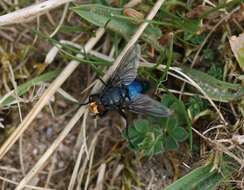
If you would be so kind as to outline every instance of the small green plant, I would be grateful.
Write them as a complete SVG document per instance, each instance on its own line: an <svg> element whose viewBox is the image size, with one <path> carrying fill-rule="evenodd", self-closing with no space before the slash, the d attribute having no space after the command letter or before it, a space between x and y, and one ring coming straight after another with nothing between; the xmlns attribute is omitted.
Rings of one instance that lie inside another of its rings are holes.
<svg viewBox="0 0 244 190"><path fill-rule="evenodd" d="M207 73L217 79L222 80L223 78L223 71L222 67L218 66L217 66L214 64L212 64Z"/></svg>
<svg viewBox="0 0 244 190"><path fill-rule="evenodd" d="M187 104L186 105L187 109L190 111L192 118L193 118L201 112L207 109L208 105L208 102L205 100L204 100L197 96L193 96L195 97L190 97L188 100Z"/></svg>
<svg viewBox="0 0 244 190"><path fill-rule="evenodd" d="M210 62L214 61L215 57L215 54L213 50L208 48L206 49L204 49L203 52L203 58L207 61L212 61Z"/></svg>
<svg viewBox="0 0 244 190"><path fill-rule="evenodd" d="M162 103L175 112L172 116L165 118L159 118L161 119L151 117L146 119L141 119L135 120L132 126L128 130L128 134L124 134L125 138L130 141L129 147L136 151L142 151L145 155L150 156L163 152L170 150L178 149L179 143L185 141L189 137L191 143L191 126L185 110L184 104L179 100L172 95L167 95L163 97ZM188 132L184 127L188 126Z"/></svg>
<svg viewBox="0 0 244 190"><path fill-rule="evenodd" d="M183 40L187 42L192 44L193 45L201 45L199 44L203 43L204 40L206 36L206 34L196 35L198 34L188 32L184 32Z"/></svg>

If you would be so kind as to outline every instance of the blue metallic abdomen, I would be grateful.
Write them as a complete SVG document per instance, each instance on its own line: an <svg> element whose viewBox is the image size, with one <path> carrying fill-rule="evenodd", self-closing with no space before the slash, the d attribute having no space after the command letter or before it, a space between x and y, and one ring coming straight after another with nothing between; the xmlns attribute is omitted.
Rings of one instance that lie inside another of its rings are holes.
<svg viewBox="0 0 244 190"><path fill-rule="evenodd" d="M134 98L141 93L142 93L147 90L148 84L145 82L140 81L136 80L135 80L127 87L129 94L129 98L132 99Z"/></svg>

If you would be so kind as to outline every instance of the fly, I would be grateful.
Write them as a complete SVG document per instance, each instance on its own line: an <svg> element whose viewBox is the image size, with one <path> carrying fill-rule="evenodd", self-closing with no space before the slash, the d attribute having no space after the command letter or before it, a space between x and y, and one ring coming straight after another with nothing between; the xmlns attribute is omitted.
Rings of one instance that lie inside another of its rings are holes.
<svg viewBox="0 0 244 190"><path fill-rule="evenodd" d="M128 128L128 123L126 113L128 111L133 112L139 114L144 114L156 117L166 117L170 116L172 112L166 107L159 102L142 93L145 91L145 82L140 81L136 79L139 62L140 55L141 51L139 45L135 45L131 50L127 52L126 57L125 55L120 64L106 84L103 80L104 86L103 90L99 93L90 95L88 103L82 105L89 104L89 111L99 116L104 116L107 112L112 111L117 111L126 121L126 133Z"/></svg>

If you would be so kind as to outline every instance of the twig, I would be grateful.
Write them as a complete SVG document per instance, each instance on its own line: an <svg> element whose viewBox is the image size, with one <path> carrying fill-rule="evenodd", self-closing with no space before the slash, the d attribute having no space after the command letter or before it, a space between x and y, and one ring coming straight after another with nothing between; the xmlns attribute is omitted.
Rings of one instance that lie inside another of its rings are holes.
<svg viewBox="0 0 244 190"><path fill-rule="evenodd" d="M63 4L74 1L75 0L50 0L43 2L18 10L7 14L2 16L0 16L0 26L8 25L18 23L23 23L31 20L38 16L47 12L51 9L53 9Z"/></svg>

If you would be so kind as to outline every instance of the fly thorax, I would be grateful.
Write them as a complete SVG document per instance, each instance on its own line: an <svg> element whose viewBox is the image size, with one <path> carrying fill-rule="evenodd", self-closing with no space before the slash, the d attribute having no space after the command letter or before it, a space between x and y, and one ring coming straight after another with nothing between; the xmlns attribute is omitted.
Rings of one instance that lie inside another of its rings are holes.
<svg viewBox="0 0 244 190"><path fill-rule="evenodd" d="M122 100L123 100L126 93L125 94L125 90L124 88L116 87L115 88L111 88L106 90L102 96L101 98L101 102L105 107L108 106L110 107L108 108L111 108L115 106L119 106L120 105Z"/></svg>

